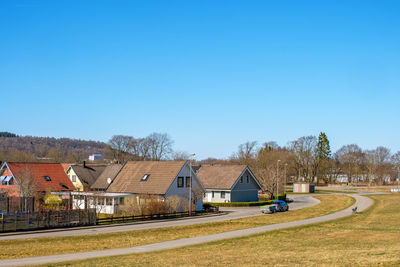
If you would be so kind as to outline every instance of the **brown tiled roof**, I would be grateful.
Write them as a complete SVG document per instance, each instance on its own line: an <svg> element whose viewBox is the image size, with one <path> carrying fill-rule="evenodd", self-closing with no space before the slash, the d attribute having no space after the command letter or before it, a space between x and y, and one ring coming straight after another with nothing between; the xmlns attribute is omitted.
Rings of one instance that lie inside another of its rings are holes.
<svg viewBox="0 0 400 267"><path fill-rule="evenodd" d="M184 161L132 161L125 164L107 190L107 192L125 193L148 194L153 194L164 195L186 162ZM146 174L150 174L149 178L145 181L141 181L141 178Z"/></svg>
<svg viewBox="0 0 400 267"><path fill-rule="evenodd" d="M92 166L88 165L84 166L76 165L72 165L71 167L74 171L84 186L88 186L90 187L97 179L107 166Z"/></svg>
<svg viewBox="0 0 400 267"><path fill-rule="evenodd" d="M247 167L246 165L206 165L200 167L197 173L198 177L203 184L204 188L223 189L231 189L234 184L239 177Z"/></svg>
<svg viewBox="0 0 400 267"><path fill-rule="evenodd" d="M7 164L15 178L20 183L23 178L29 175L34 179L35 191L45 191L49 190L56 191L72 191L76 189L64 171L63 167L58 163L20 163L8 162ZM44 176L50 177L50 181L45 181Z"/></svg>
<svg viewBox="0 0 400 267"><path fill-rule="evenodd" d="M112 165L108 165L100 175L97 179L92 185L91 188L93 190L106 190L109 185L107 181L108 178L114 179L120 170L122 166L121 164L114 164Z"/></svg>

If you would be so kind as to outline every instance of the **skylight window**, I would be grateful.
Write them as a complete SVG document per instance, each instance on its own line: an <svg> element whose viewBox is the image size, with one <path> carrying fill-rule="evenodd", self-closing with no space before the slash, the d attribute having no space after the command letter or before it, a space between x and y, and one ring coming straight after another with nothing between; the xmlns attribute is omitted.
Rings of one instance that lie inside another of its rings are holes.
<svg viewBox="0 0 400 267"><path fill-rule="evenodd" d="M66 189L69 189L69 187L62 183L60 183L60 186Z"/></svg>
<svg viewBox="0 0 400 267"><path fill-rule="evenodd" d="M145 174L141 179L141 181L147 181L148 177L149 179L150 174Z"/></svg>
<svg viewBox="0 0 400 267"><path fill-rule="evenodd" d="M44 179L47 181L51 181L51 178L48 176L44 176Z"/></svg>

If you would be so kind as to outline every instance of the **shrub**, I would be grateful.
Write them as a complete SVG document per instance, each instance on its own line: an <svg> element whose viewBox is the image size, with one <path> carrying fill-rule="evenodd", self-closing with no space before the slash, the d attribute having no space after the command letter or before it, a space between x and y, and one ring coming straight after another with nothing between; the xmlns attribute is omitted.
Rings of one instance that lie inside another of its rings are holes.
<svg viewBox="0 0 400 267"><path fill-rule="evenodd" d="M256 206L260 206L269 204L274 200L269 200L267 201L249 202L227 202L221 203L211 202L207 202L203 203L203 207L204 209L209 208L212 206L217 207L243 207Z"/></svg>
<svg viewBox="0 0 400 267"><path fill-rule="evenodd" d="M280 200L286 201L286 194L280 194L278 197L279 201ZM259 200L262 201L267 201L272 199L268 198L264 196L259 196ZM276 198L275 196L272 200L275 200Z"/></svg>

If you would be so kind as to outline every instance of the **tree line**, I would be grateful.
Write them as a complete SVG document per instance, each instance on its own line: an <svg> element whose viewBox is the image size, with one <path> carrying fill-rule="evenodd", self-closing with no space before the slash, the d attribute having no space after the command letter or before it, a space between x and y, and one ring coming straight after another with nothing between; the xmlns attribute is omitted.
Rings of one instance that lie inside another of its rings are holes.
<svg viewBox="0 0 400 267"><path fill-rule="evenodd" d="M15 134L7 132L2 132L0 136L0 161L28 162L44 161L51 162L81 162L89 157L88 155L96 153L103 154L106 144L102 142L64 138L43 137L23 136L18 136Z"/></svg>
<svg viewBox="0 0 400 267"><path fill-rule="evenodd" d="M371 150L364 150L355 144L344 145L334 153L331 152L330 144L326 134L322 132L317 136L304 136L290 142L285 147L281 147L275 142L266 142L260 146L256 141L249 142L239 145L238 150L230 159L231 163L248 165L253 169L266 191L272 195L276 192L277 182L277 174L282 182L289 177L289 180L311 182L318 184L325 184L334 183L343 178L350 183L360 183L369 184L373 183L381 185L393 182L397 179L400 166L400 151L392 155L389 148L381 146ZM284 185L280 182L279 187Z"/></svg>

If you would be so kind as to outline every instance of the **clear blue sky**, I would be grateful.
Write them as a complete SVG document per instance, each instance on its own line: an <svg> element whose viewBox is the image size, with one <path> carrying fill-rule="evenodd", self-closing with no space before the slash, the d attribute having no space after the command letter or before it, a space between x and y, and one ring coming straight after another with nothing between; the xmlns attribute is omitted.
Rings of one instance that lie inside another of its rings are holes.
<svg viewBox="0 0 400 267"><path fill-rule="evenodd" d="M153 132L167 132L175 142L174 149L197 154L197 159L209 157L227 157L237 150L238 145L247 141L276 141L281 145L305 135L317 135L321 130L326 132L334 150L346 144L355 143L367 149L382 145L390 147L393 153L400 150L400 1L277 1L186 1L110 1L38 1L0 1L0 88L3 100L2 129L22 135L65 137L106 141L115 133L141 137Z"/></svg>

